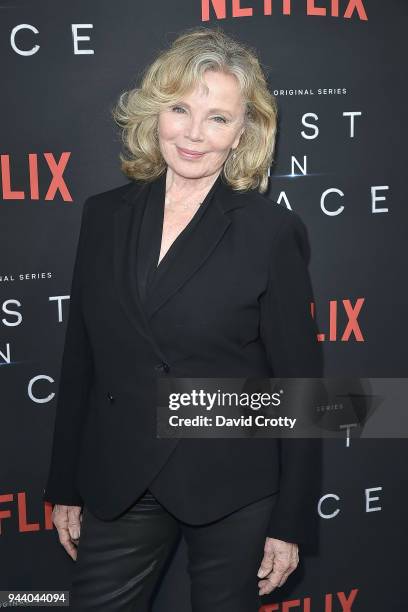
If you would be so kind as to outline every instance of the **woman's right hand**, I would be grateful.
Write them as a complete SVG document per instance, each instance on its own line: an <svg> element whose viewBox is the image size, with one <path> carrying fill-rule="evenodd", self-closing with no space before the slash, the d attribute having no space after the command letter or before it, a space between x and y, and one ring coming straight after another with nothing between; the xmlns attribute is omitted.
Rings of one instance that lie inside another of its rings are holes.
<svg viewBox="0 0 408 612"><path fill-rule="evenodd" d="M59 541L74 561L77 557L77 546L79 541L80 535L82 516L82 506L71 506L55 504L52 513L52 519L53 523L57 529L59 536Z"/></svg>

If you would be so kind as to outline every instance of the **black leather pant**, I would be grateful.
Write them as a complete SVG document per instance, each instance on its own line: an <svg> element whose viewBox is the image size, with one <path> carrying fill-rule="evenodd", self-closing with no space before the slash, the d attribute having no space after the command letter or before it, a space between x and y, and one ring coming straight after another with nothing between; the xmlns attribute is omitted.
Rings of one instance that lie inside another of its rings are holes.
<svg viewBox="0 0 408 612"><path fill-rule="evenodd" d="M185 538L188 554L188 570L191 582L191 602L193 612L257 612L261 604L259 594L257 572L262 559L267 527L276 498L275 494L251 504L220 519L204 525L194 526L179 521L171 514L147 491L130 509L113 521L103 521L94 516L85 506L83 510L81 531L70 594L70 608L76 611L93 609L102 612L148 612L151 608L152 598L163 571L181 536Z"/></svg>

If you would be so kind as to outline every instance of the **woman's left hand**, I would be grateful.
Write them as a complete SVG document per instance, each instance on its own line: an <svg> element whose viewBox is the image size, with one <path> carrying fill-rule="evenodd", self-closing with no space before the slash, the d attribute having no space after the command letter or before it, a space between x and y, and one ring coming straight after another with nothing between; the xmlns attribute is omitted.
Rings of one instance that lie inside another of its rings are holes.
<svg viewBox="0 0 408 612"><path fill-rule="evenodd" d="M261 579L258 583L260 590L258 595L264 595L269 593L277 587L282 586L288 577L296 568L299 562L298 545L273 538L267 537L265 542L264 551L264 556L257 574Z"/></svg>

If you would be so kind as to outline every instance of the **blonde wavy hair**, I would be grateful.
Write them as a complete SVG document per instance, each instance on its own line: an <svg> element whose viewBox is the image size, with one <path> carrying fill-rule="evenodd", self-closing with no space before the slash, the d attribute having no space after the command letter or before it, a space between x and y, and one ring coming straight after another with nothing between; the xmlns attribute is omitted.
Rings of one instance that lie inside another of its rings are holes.
<svg viewBox="0 0 408 612"><path fill-rule="evenodd" d="M246 104L245 117L245 127L238 146L225 160L222 171L224 180L235 190L258 189L262 194L268 188L268 171L273 162L277 125L277 105L275 97L269 92L264 72L254 49L231 38L219 27L212 29L201 26L186 30L144 70L140 86L122 93L111 111L114 120L121 129L121 138L125 151L120 156L122 172L131 179L150 181L161 175L167 166L159 147L158 130L158 115L161 110L177 102L200 83L208 91L202 76L206 70L220 71L236 77Z"/></svg>

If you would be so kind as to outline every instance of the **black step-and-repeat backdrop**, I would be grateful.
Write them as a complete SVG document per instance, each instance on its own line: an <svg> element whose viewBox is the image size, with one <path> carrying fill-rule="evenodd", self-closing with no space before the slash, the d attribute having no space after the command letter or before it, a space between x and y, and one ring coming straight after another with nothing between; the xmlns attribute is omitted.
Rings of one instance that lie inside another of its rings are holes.
<svg viewBox="0 0 408 612"><path fill-rule="evenodd" d="M59 543L51 521L51 506L41 500L49 462L59 372L69 303L69 291L82 205L87 196L128 182L119 169L120 138L109 113L121 91L137 84L143 67L185 27L221 25L226 31L257 48L279 106L280 125L269 198L298 212L307 225L312 247L311 273L315 292L315 313L325 351L327 376L407 377L407 267L404 139L406 120L405 28L408 4L402 0L156 0L23 1L3 1L0 6L0 54L2 65L1 125L0 362L1 387L0 488L0 590L68 590L73 563ZM264 598L263 612L298 610L306 612L394 612L408 609L406 566L406 482L407 440L401 439L349 439L325 440L324 494L316 511L320 517L320 549L301 556L301 564L282 587ZM185 548L182 542L162 584L154 608L155 612L190 612Z"/></svg>

